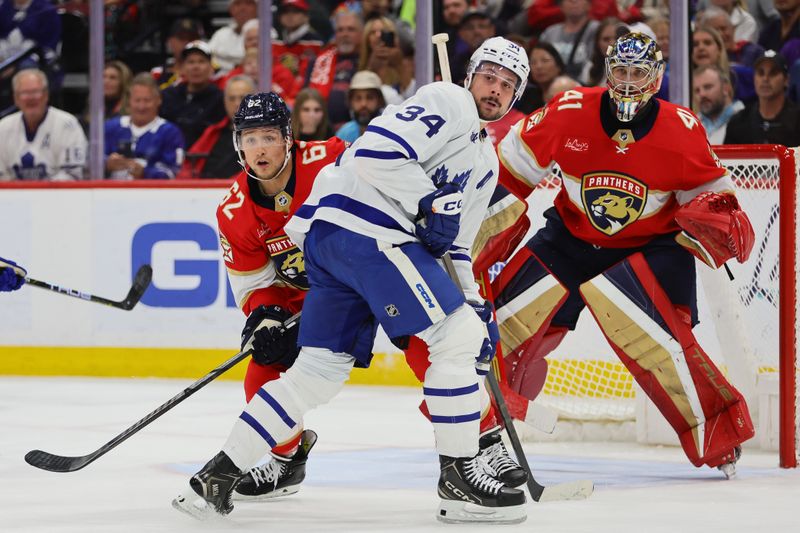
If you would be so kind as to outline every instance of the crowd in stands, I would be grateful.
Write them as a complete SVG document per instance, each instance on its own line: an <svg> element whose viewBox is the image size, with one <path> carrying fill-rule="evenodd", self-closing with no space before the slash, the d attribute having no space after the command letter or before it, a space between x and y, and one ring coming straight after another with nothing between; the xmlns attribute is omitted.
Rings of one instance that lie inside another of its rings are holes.
<svg viewBox="0 0 800 533"><path fill-rule="evenodd" d="M231 139L231 118L243 96L256 90L260 78L258 0L179 0L168 3L151 0L104 0L106 61L103 78L105 129L105 179L230 178L241 170ZM269 37L272 50L272 88L291 106L293 133L298 140L322 140L334 135L353 142L386 105L399 103L414 93L414 9L420 0L273 0L275 11ZM86 179L87 135L92 115L86 91L78 102L67 97L75 91L74 75L88 75L88 0L0 0L0 167L0 180ZM800 146L800 0L692 0L691 5L692 108L699 116L711 143L769 143ZM669 0L434 0L434 33L447 32L453 82L463 83L470 54L487 38L501 34L527 49L532 70L523 96L504 119L488 126L490 137L498 143L513 124L560 93L579 86L606 86L605 53L612 41L631 30L646 33L659 43L667 66L659 97L669 99Z"/></svg>

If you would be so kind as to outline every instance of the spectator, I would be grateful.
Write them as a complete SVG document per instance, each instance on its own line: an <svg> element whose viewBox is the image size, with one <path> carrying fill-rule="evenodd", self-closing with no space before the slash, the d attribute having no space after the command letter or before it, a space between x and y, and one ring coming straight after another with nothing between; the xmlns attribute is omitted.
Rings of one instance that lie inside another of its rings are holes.
<svg viewBox="0 0 800 533"><path fill-rule="evenodd" d="M298 93L291 117L291 127L295 139L303 141L315 141L326 140L333 136L333 132L330 126L325 102L323 97L317 90L310 88L305 88Z"/></svg>
<svg viewBox="0 0 800 533"><path fill-rule="evenodd" d="M361 19L355 12L347 10L340 10L334 16L333 24L335 32L333 45L329 47L317 57L312 70L309 86L319 91L323 98L327 99L327 105L329 118L334 129L338 128L350 119L347 93L351 79L357 70L359 45L362 39L363 25Z"/></svg>
<svg viewBox="0 0 800 533"><path fill-rule="evenodd" d="M565 72L565 66L561 57L551 44L544 42L540 42L532 48L529 56L531 69L530 74L530 81L524 91L523 95L513 107L526 115L545 105L544 94L554 80Z"/></svg>
<svg viewBox="0 0 800 533"><path fill-rule="evenodd" d="M566 75L560 75L554 79L548 88L543 94L543 98L546 104L557 95L568 90L581 86L581 84L576 80Z"/></svg>
<svg viewBox="0 0 800 533"><path fill-rule="evenodd" d="M248 21L257 17L257 5L256 0L229 0L228 9L233 21L227 26L221 28L212 35L209 45L215 62L223 73L229 71L242 61L244 54L244 40L242 32L243 25Z"/></svg>
<svg viewBox="0 0 800 533"><path fill-rule="evenodd" d="M72 115L49 105L48 79L42 71L35 69L23 69L15 74L12 79L14 102L19 111L0 120L0 174L0 181L19 180L43 180L60 181L82 179L85 168L87 140L77 119Z"/></svg>
<svg viewBox="0 0 800 533"><path fill-rule="evenodd" d="M468 5L467 0L442 0L442 16L441 18L442 26L436 33L447 33L449 37L449 41L453 47L458 39L458 33L462 19L468 9Z"/></svg>
<svg viewBox="0 0 800 533"><path fill-rule="evenodd" d="M454 46L450 63L452 79L456 84L462 84L466 76L466 70L473 52L487 39L496 35L496 28L493 20L486 11L478 9L469 9L462 18L458 34L460 42L464 44Z"/></svg>
<svg viewBox="0 0 800 533"><path fill-rule="evenodd" d="M762 30L760 34L758 43L766 50L773 50L778 51L790 40L800 38L800 0L775 0L774 5L781 18L770 21Z"/></svg>
<svg viewBox="0 0 800 533"><path fill-rule="evenodd" d="M384 98L387 103L394 104L403 102L396 90L400 79L399 66L402 56L394 23L386 17L377 17L367 22L364 29L359 55L359 71L368 70L378 74L383 84Z"/></svg>
<svg viewBox="0 0 800 533"><path fill-rule="evenodd" d="M772 20L780 19L780 16L775 8L773 0L748 0L743 4L740 0L739 4L744 9L753 17L759 30L761 30ZM709 0L698 0L696 7L697 11L702 11L708 8L713 3Z"/></svg>
<svg viewBox="0 0 800 533"><path fill-rule="evenodd" d="M755 84L758 101L733 116L729 122L725 138L725 144L780 144L791 147L800 146L800 109L784 96L788 83L788 69L784 57L772 50L767 50L762 57L755 62ZM781 8L776 1L776 7Z"/></svg>
<svg viewBox="0 0 800 533"><path fill-rule="evenodd" d="M581 82L586 86L605 86L606 82L606 72L605 63L606 53L609 47L620 37L629 31L627 26L622 23L619 19L613 18L607 18L599 23L594 42L591 61L584 66L580 78Z"/></svg>
<svg viewBox="0 0 800 533"><path fill-rule="evenodd" d="M728 123L733 116L745 107L741 101L733 99L733 88L728 72L723 71L714 65L700 67L694 71L692 80L694 99L694 108L698 111L701 122L705 129L710 144L723 144Z"/></svg>
<svg viewBox="0 0 800 533"><path fill-rule="evenodd" d="M19 67L23 69L37 65L41 59L49 63L55 60L61 39L61 21L52 2L45 0L2 0L0 4L0 63L17 55L33 46L39 46L43 49L44 57L40 58L35 54L27 58Z"/></svg>
<svg viewBox="0 0 800 533"><path fill-rule="evenodd" d="M755 41L758 37L758 26L753 16L744 9L742 0L710 0L710 4L722 10L728 14L731 22L734 27L734 33L733 40L737 42L740 41Z"/></svg>
<svg viewBox="0 0 800 533"><path fill-rule="evenodd" d="M128 92L133 76L131 71L126 64L118 60L113 60L106 63L103 73L103 80L105 111L105 118L107 119L128 113L127 104Z"/></svg>
<svg viewBox="0 0 800 533"><path fill-rule="evenodd" d="M753 74L752 69L743 65L737 65L731 66L722 38L718 32L709 26L699 26L692 35L693 46L692 51L692 58L693 68L710 65L716 65L724 72L731 72L734 85L734 97L746 103L753 101L755 97L755 92L753 86Z"/></svg>
<svg viewBox="0 0 800 533"><path fill-rule="evenodd" d="M745 40L738 40L734 38L735 30L730 15L722 9L713 6L702 12L698 17L698 23L702 26L708 26L715 29L720 35L724 44L729 60L733 63L752 67L755 60L763 54L763 50L758 44Z"/></svg>
<svg viewBox="0 0 800 533"><path fill-rule="evenodd" d="M353 120L344 124L336 133L337 137L351 143L363 134L369 122L374 118L381 114L386 104L384 99L380 77L376 73L369 71L359 71L353 77L348 93L348 99Z"/></svg>
<svg viewBox="0 0 800 533"><path fill-rule="evenodd" d="M394 14L393 9L392 0L361 0L361 12L362 20L367 23L374 19L381 18L389 19L394 27L400 40L409 43L414 41L414 33L412 28L407 19L403 20ZM394 0L395 5L403 2Z"/></svg>
<svg viewBox="0 0 800 533"><path fill-rule="evenodd" d="M399 81L397 87L400 97L404 100L409 98L415 94L417 89L417 85L415 77L415 51L413 43L407 43L400 39L400 47L402 55L399 71Z"/></svg>
<svg viewBox="0 0 800 533"><path fill-rule="evenodd" d="M307 0L281 0L278 12L278 19L280 26L279 39L273 41L272 50L274 62L281 64L290 70L297 80L298 88L306 85L315 59L322 49L323 44L321 36L309 26L309 6Z"/></svg>
<svg viewBox="0 0 800 533"><path fill-rule="evenodd" d="M129 92L130 115L113 118L105 122L105 132L106 176L112 179L167 179L174 178L183 160L184 139L177 126L158 116L161 96L155 81L147 72L136 76L132 81Z"/></svg>
<svg viewBox="0 0 800 533"><path fill-rule="evenodd" d="M668 18L656 17L647 21L648 27L649 25L656 37L656 41L660 48L666 65L666 72L669 68L670 30L670 23Z"/></svg>
<svg viewBox="0 0 800 533"><path fill-rule="evenodd" d="M170 31L165 43L166 48L169 55L164 65L153 68L150 72L156 80L161 90L179 83L182 58L182 53L187 44L190 42L202 39L204 35L204 31L200 22L194 19L186 18L181 18L174 21L170 29Z"/></svg>
<svg viewBox="0 0 800 533"><path fill-rule="evenodd" d="M294 77L288 69L279 63L273 63L272 68L272 81L271 90L280 96L284 101L293 103L299 88ZM230 72L225 79L225 84L230 77L243 74L253 79L257 85L260 79L260 71L259 52L258 48L248 48L245 53L245 56L241 65Z"/></svg>
<svg viewBox="0 0 800 533"><path fill-rule="evenodd" d="M590 60L592 47L599 24L596 20L591 20L589 16L591 5L590 0L561 0L560 8L564 16L564 22L549 27L542 33L540 40L552 44L560 55L565 65L565 73L575 78L579 77L584 64Z"/></svg>
<svg viewBox="0 0 800 533"><path fill-rule="evenodd" d="M233 137L232 119L242 100L246 95L257 92L257 88L253 79L246 75L237 75L228 79L224 92L224 103L226 115L221 121L208 127L201 136L189 149L177 178L181 179L198 178L228 178L241 171L237 152L234 148Z"/></svg>
<svg viewBox="0 0 800 533"><path fill-rule="evenodd" d="M514 31L528 35L539 34L549 27L565 20L564 13L559 4L560 0L533 0L528 8L513 18L510 27ZM627 17L621 17L616 0L595 0L591 2L590 15L593 20L600 20L611 17L618 18L627 21L640 20L639 13L633 9L623 12Z"/></svg>
<svg viewBox="0 0 800 533"><path fill-rule="evenodd" d="M181 74L184 81L163 91L163 104L161 108L161 116L177 125L181 130L188 146L193 145L206 128L225 117L222 91L212 83L213 68L211 62L211 51L209 46L201 41L194 41L186 45L182 54Z"/></svg>

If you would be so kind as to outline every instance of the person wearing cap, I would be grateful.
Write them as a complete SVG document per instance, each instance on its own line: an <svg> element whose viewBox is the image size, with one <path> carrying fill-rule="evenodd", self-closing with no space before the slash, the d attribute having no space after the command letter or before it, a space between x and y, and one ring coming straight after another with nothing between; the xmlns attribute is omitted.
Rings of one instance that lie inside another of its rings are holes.
<svg viewBox="0 0 800 533"><path fill-rule="evenodd" d="M177 85L165 89L162 94L163 102L161 109L161 116L178 125L184 135L187 146L191 146L200 136L207 127L223 119L225 115L222 91L212 81L214 70L212 64L212 53L209 45L202 41L194 41L187 44L182 53L181 75L183 81Z"/></svg>
<svg viewBox="0 0 800 533"><path fill-rule="evenodd" d="M242 28L246 22L258 16L256 0L229 0L228 5L228 10L232 20L230 24L219 29L212 36L209 43L214 61L223 73L229 71L242 61L245 49Z"/></svg>
<svg viewBox="0 0 800 533"><path fill-rule="evenodd" d="M800 146L800 109L785 96L788 85L788 68L784 57L773 50L767 50L754 64L754 83L758 101L733 116L729 122L725 138L725 144L780 144L790 147Z"/></svg>
<svg viewBox="0 0 800 533"><path fill-rule="evenodd" d="M451 74L453 82L461 85L465 79L469 59L485 40L496 35L496 28L493 20L485 10L474 8L468 10L462 17L458 32L459 39L454 43L450 57Z"/></svg>
<svg viewBox="0 0 800 533"><path fill-rule="evenodd" d="M350 143L354 141L363 134L370 121L381 114L386 104L382 91L382 83L380 77L372 71L359 71L352 78L348 92L348 99L352 120L346 123L336 131L336 136Z"/></svg>
<svg viewBox="0 0 800 533"><path fill-rule="evenodd" d="M323 45L322 37L309 25L309 3L305 0L281 0L278 8L279 38L273 41L272 47L273 61L287 67L295 77L298 89L308 84L308 79L316 57L322 49Z"/></svg>
<svg viewBox="0 0 800 533"><path fill-rule="evenodd" d="M165 47L169 55L164 65L152 68L150 72L159 85L160 91L179 82L182 53L187 44L203 38L204 32L202 25L198 20L189 18L178 18L172 24L165 43Z"/></svg>

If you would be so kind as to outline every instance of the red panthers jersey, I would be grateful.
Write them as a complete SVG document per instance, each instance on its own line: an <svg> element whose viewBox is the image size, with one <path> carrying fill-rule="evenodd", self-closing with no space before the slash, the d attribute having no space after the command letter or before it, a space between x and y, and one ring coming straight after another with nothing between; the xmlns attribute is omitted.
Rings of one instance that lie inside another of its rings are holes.
<svg viewBox="0 0 800 533"><path fill-rule="evenodd" d="M292 150L292 173L285 190L273 196L264 195L257 182L243 171L238 175L217 209L217 218L223 255L236 302L246 315L260 305L279 305L294 313L299 311L308 288L302 253L283 231L284 225L309 194L315 177L324 166L335 161L348 145L343 140L334 137L326 141L307 142L295 141Z"/></svg>
<svg viewBox="0 0 800 533"><path fill-rule="evenodd" d="M727 172L711 149L700 121L689 109L661 100L654 100L647 115L635 123L623 123L617 120L606 90L599 88L580 88L559 94L546 106L529 115L515 125L498 146L501 183L525 199L542 179L553 173L561 179L561 187L553 204L570 232L578 238L598 246L617 248L641 246L657 235L680 231L674 217L677 208L704 191L733 192L733 185Z"/></svg>

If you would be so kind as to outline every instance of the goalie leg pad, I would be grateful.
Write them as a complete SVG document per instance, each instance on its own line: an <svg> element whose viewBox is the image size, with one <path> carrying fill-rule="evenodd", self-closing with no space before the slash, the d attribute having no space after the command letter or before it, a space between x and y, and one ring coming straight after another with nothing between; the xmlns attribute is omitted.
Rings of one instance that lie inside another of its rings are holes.
<svg viewBox="0 0 800 533"><path fill-rule="evenodd" d="M598 324L614 350L642 388L676 431L687 456L694 465L718 466L733 447L755 435L744 398L724 377L698 345L691 330L691 320L670 297L642 253L637 253L581 286L580 292Z"/></svg>
<svg viewBox="0 0 800 533"><path fill-rule="evenodd" d="M296 446L297 439L303 428L303 415L312 409L329 401L341 390L352 369L355 359L347 354L332 352L326 349L304 347L293 366L278 379L267 383L258 391L237 420L223 450L243 472L252 468L270 449L280 451Z"/></svg>

